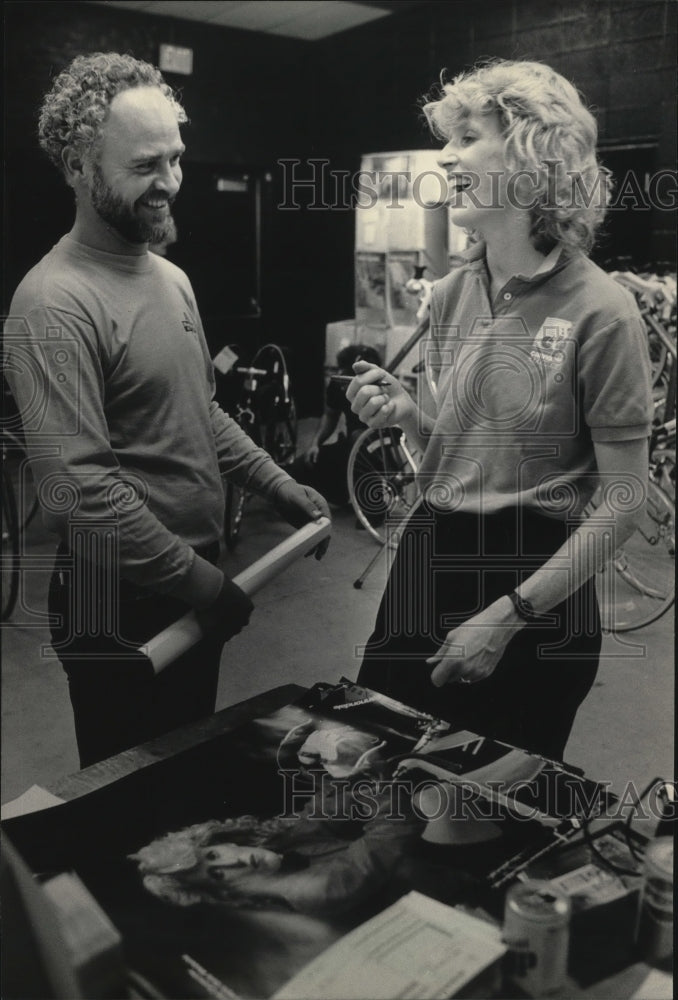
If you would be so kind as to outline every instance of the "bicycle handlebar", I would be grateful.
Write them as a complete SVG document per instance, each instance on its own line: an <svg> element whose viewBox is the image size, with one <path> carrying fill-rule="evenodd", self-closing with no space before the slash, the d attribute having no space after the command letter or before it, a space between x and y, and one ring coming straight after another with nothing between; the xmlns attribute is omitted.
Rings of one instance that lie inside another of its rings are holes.
<svg viewBox="0 0 678 1000"><path fill-rule="evenodd" d="M268 374L268 370L252 367L235 367L234 370L236 373L250 376L255 375L263 376Z"/></svg>
<svg viewBox="0 0 678 1000"><path fill-rule="evenodd" d="M676 294L675 281L671 282L655 276L649 278L643 277L632 272L612 271L611 275L616 281L649 300L655 306L667 304L670 308L676 305Z"/></svg>

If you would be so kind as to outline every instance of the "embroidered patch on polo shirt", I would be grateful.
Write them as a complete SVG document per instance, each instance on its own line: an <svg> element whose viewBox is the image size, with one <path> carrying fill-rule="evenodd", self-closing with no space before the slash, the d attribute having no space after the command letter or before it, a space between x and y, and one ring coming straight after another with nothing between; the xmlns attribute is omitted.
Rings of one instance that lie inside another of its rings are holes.
<svg viewBox="0 0 678 1000"><path fill-rule="evenodd" d="M549 365L560 365L564 359L564 350L565 342L569 339L573 326L572 322L556 317L546 317L537 334L534 341L534 349L531 353L533 357Z"/></svg>

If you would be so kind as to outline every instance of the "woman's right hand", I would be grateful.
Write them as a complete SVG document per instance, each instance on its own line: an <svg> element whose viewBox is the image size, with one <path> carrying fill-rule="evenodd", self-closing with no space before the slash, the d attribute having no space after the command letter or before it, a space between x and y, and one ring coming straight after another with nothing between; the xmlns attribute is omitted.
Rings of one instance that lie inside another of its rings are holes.
<svg viewBox="0 0 678 1000"><path fill-rule="evenodd" d="M364 361L358 361L353 366L355 375L348 387L346 395L352 410L364 424L371 428L381 428L395 425L416 417L417 409L414 400L396 379L382 368ZM379 385L382 380L387 384Z"/></svg>

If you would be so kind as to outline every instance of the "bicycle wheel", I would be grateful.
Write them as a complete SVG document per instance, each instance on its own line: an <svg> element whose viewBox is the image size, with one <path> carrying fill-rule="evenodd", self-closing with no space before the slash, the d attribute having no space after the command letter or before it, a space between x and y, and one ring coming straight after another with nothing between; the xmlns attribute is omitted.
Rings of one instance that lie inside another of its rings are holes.
<svg viewBox="0 0 678 1000"><path fill-rule="evenodd" d="M259 348L255 354L251 366L267 370L267 379L275 379L282 382L282 381L288 373L284 354L282 349L277 344L269 343Z"/></svg>
<svg viewBox="0 0 678 1000"><path fill-rule="evenodd" d="M646 509L638 529L597 576L597 588L603 629L608 632L623 632L637 630L660 618L675 602L675 507L669 496L650 480Z"/></svg>
<svg viewBox="0 0 678 1000"><path fill-rule="evenodd" d="M417 499L418 493L415 481L416 465L407 447L404 433L399 427L384 430L370 429L363 432L354 444L349 456L347 472L349 498L358 519L375 540L383 544L387 542L389 532L405 519Z"/></svg>
<svg viewBox="0 0 678 1000"><path fill-rule="evenodd" d="M296 454L297 430L296 408L290 389L290 381L283 350L277 344L267 344L260 348L255 355L252 365L267 372L258 379L256 402L256 407L261 428L261 438L263 446L279 465L291 464Z"/></svg>
<svg viewBox="0 0 678 1000"><path fill-rule="evenodd" d="M1 504L2 510L2 554L1 558L2 574L2 602L1 613L2 621L8 620L14 609L18 595L19 583L19 528L16 501L11 478L5 465L3 463Z"/></svg>
<svg viewBox="0 0 678 1000"><path fill-rule="evenodd" d="M228 481L225 485L224 539L229 551L234 548L240 536L240 530L243 517L246 499L246 492L243 488Z"/></svg>
<svg viewBox="0 0 678 1000"><path fill-rule="evenodd" d="M297 435L297 428L296 407L293 399L290 395L285 408L286 412L271 417L262 427L262 434L263 446L277 464L283 466L291 464L296 455Z"/></svg>

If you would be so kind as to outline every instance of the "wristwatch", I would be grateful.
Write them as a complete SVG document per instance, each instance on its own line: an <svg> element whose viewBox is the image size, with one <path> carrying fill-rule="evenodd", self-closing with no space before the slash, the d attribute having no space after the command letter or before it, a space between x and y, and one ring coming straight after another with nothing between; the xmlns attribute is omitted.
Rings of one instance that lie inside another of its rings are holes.
<svg viewBox="0 0 678 1000"><path fill-rule="evenodd" d="M521 619L527 623L542 623L548 616L536 612L531 602L521 596L514 590L508 596L513 604L517 614Z"/></svg>

